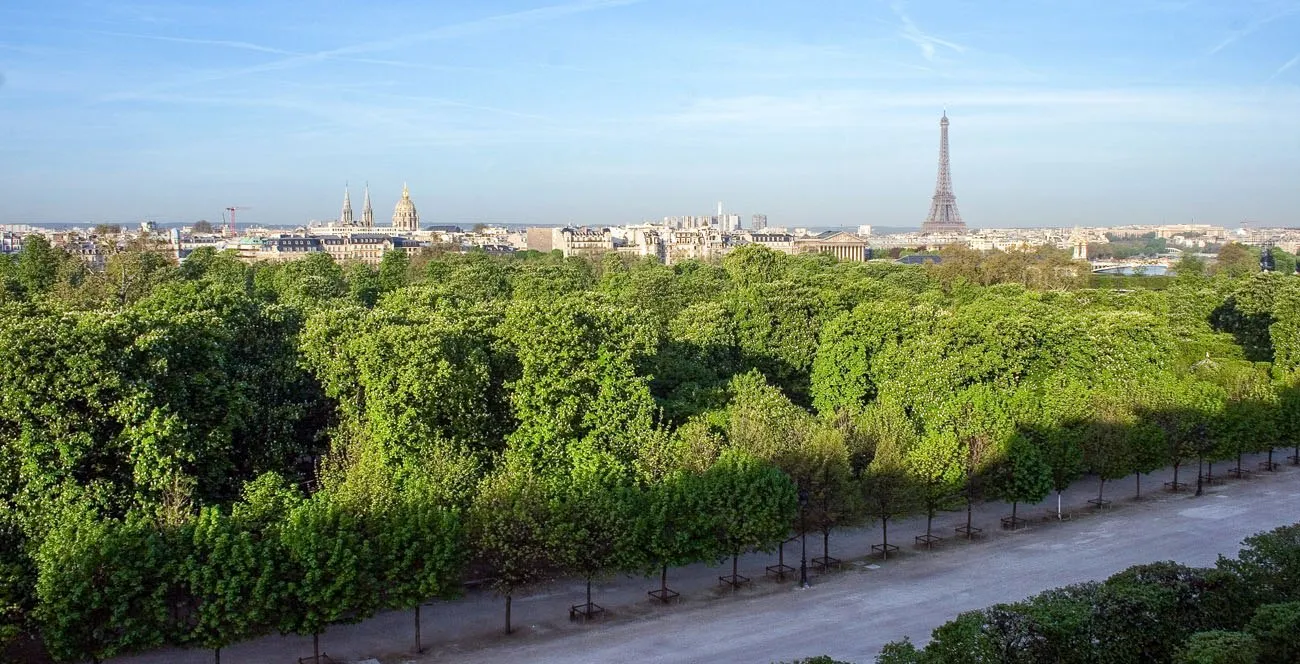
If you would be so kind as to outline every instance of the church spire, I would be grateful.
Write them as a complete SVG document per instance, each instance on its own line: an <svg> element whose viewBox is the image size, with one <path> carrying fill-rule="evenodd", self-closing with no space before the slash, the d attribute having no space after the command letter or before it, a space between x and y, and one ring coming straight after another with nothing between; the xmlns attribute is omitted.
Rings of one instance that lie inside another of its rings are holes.
<svg viewBox="0 0 1300 664"><path fill-rule="evenodd" d="M345 226L351 226L353 223L353 212L350 200L350 193L347 185L345 182L345 193L340 220L340 225Z"/></svg>
<svg viewBox="0 0 1300 664"><path fill-rule="evenodd" d="M373 211L371 205L369 190L367 181L365 188L365 194L362 215L362 226L369 228L374 228L374 220Z"/></svg>

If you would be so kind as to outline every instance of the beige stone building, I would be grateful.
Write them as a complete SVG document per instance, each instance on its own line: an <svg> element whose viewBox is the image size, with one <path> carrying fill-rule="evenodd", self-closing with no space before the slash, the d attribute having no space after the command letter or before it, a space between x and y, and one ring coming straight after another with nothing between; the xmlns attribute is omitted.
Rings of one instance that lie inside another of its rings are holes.
<svg viewBox="0 0 1300 664"><path fill-rule="evenodd" d="M817 235L794 240L794 253L824 253L834 255L837 260L851 262L862 262L866 260L867 242L857 235L842 231L828 231Z"/></svg>
<svg viewBox="0 0 1300 664"><path fill-rule="evenodd" d="M565 257L598 254L615 250L611 230L607 228L557 228L552 230L552 250L560 249Z"/></svg>

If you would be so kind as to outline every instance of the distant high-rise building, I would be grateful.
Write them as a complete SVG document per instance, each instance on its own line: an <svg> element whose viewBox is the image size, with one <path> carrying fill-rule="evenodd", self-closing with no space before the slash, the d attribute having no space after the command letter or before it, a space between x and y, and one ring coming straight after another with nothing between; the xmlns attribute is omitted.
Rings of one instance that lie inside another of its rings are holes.
<svg viewBox="0 0 1300 664"><path fill-rule="evenodd" d="M949 121L945 112L940 120L941 136L938 172L936 187L929 214L922 226L922 233L952 233L965 234L966 227L957 208L955 197L952 188L950 170L948 133Z"/></svg>
<svg viewBox="0 0 1300 664"><path fill-rule="evenodd" d="M753 214L751 222L751 230L758 231L766 229L768 225L767 215L763 214Z"/></svg>
<svg viewBox="0 0 1300 664"><path fill-rule="evenodd" d="M418 213L410 197L409 190L404 183L402 197L396 205L393 216L392 223L394 229L400 231L414 232L420 229Z"/></svg>
<svg viewBox="0 0 1300 664"><path fill-rule="evenodd" d="M345 195L341 214L339 222L343 226L349 226L353 225L353 211L350 199L350 193L348 188L345 184Z"/></svg>

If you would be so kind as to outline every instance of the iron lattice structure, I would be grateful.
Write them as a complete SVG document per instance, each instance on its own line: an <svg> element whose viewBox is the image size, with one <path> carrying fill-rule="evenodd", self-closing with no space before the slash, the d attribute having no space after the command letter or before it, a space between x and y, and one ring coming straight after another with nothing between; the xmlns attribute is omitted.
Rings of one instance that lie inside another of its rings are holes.
<svg viewBox="0 0 1300 664"><path fill-rule="evenodd" d="M940 121L941 135L937 182L929 214L922 226L922 233L955 233L962 234L966 232L966 226L957 208L955 196L952 189L950 170L948 133L949 121L945 112Z"/></svg>

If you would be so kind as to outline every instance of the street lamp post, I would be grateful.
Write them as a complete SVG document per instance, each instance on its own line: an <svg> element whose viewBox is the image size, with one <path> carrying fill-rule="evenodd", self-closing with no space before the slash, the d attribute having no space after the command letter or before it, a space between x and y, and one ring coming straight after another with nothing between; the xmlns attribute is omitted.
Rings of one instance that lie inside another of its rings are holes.
<svg viewBox="0 0 1300 664"><path fill-rule="evenodd" d="M801 558L800 571L801 587L806 588L810 587L807 572L806 543L806 523L805 519L806 507L808 503L808 493L807 489L799 489L801 549Z"/></svg>
<svg viewBox="0 0 1300 664"><path fill-rule="evenodd" d="M1203 496L1203 457L1198 457L1198 473L1197 486L1195 496Z"/></svg>

